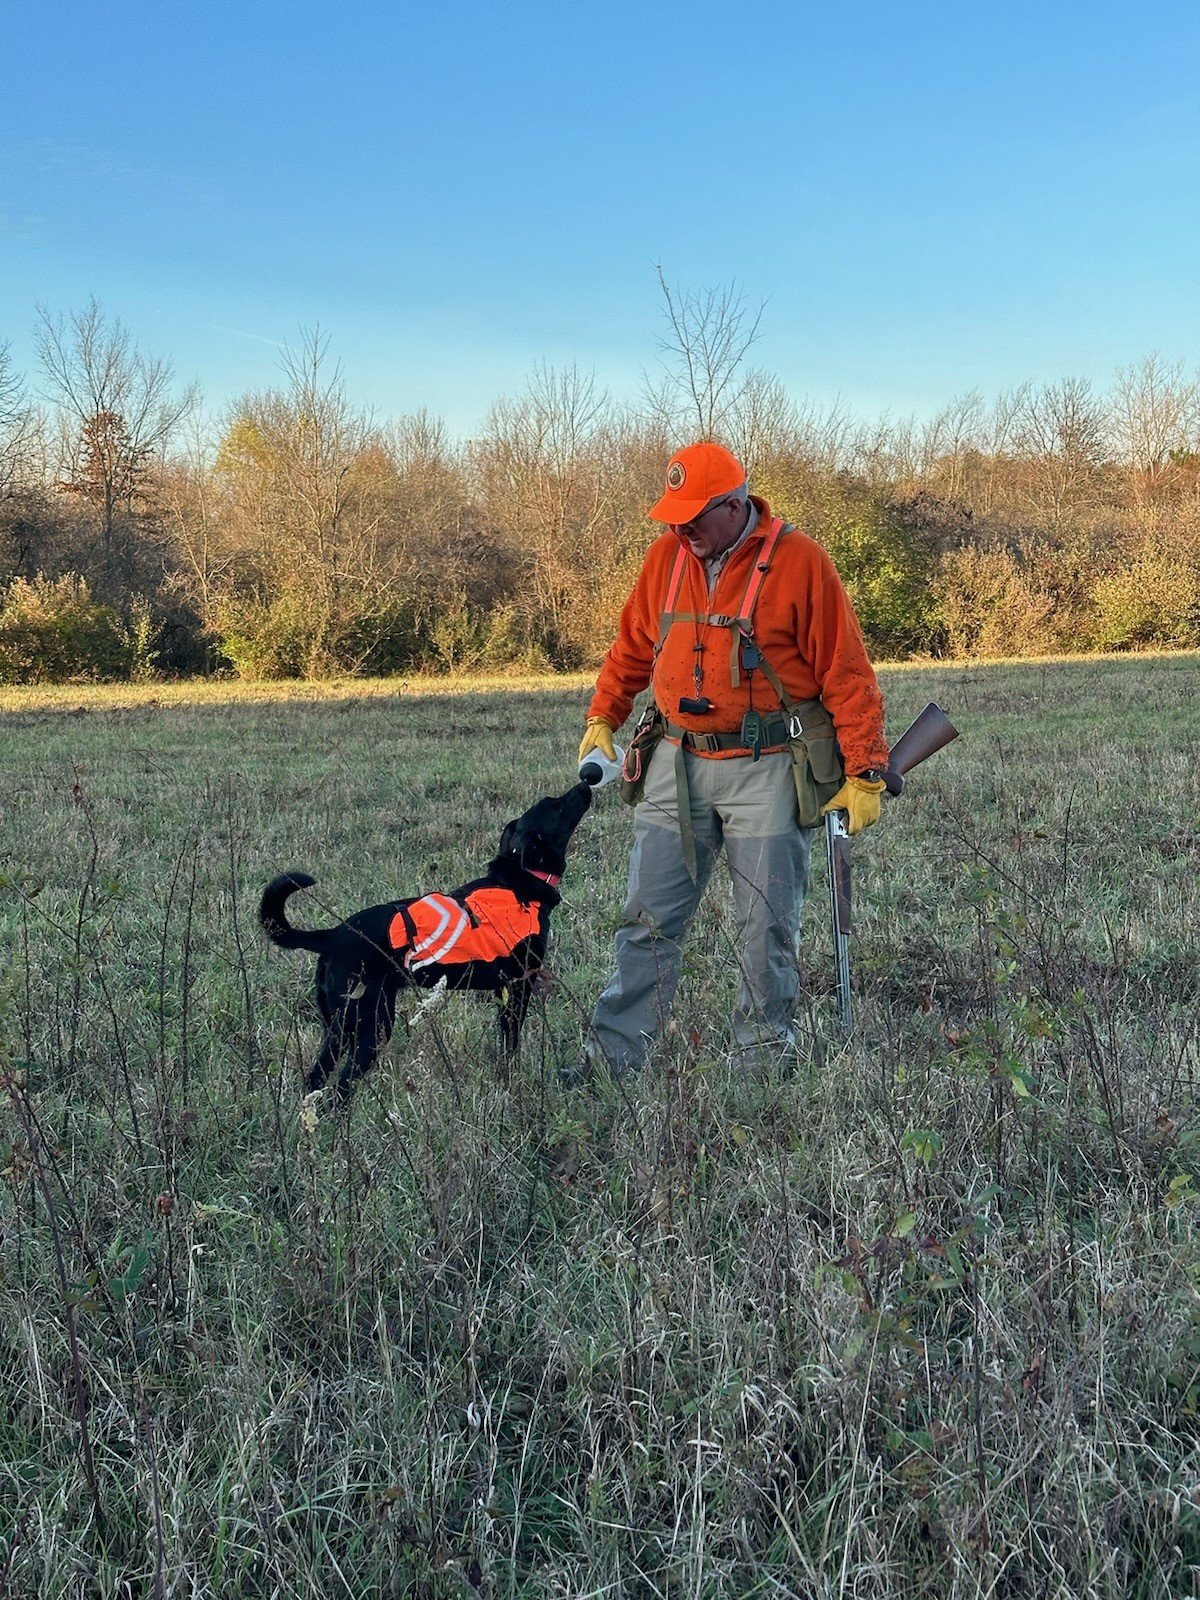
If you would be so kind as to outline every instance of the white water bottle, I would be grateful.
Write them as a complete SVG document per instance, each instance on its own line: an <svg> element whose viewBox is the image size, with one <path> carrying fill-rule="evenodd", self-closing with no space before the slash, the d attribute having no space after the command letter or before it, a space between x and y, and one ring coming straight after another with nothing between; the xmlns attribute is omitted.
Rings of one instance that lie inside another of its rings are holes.
<svg viewBox="0 0 1200 1600"><path fill-rule="evenodd" d="M624 757L624 749L619 745L614 745L615 760L609 761L598 747L587 753L579 765L579 779L594 788L604 787L620 776Z"/></svg>

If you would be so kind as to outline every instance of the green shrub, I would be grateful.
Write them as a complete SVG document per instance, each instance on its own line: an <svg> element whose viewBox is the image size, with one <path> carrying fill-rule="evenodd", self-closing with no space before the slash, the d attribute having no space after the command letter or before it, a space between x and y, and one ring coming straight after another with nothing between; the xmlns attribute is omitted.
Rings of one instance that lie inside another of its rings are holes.
<svg viewBox="0 0 1200 1600"><path fill-rule="evenodd" d="M308 667L317 635L313 610L298 594L286 594L270 602L229 601L218 610L217 627L223 652L241 679L274 680L309 676Z"/></svg>
<svg viewBox="0 0 1200 1600"><path fill-rule="evenodd" d="M111 609L93 601L87 583L75 573L56 578L14 579L0 608L0 681L8 683L110 681L127 677L140 650L144 660L149 642L142 634L132 635Z"/></svg>
<svg viewBox="0 0 1200 1600"><path fill-rule="evenodd" d="M938 653L942 642L941 621L932 583L935 559L920 531L904 513L904 508L872 496L830 491L817 506L808 528L829 552L851 598L872 655L900 658L919 651Z"/></svg>
<svg viewBox="0 0 1200 1600"><path fill-rule="evenodd" d="M325 656L342 672L386 676L410 670L419 656L420 630L418 617L409 596L384 595L359 597L354 605L345 608L335 627L329 629L325 642Z"/></svg>
<svg viewBox="0 0 1200 1600"><path fill-rule="evenodd" d="M493 611L471 605L462 593L447 597L442 610L423 619L411 597L402 595L360 595L342 601L335 611L293 592L269 601L230 601L217 617L222 650L240 677L252 679L312 678L349 674L389 675L421 667L448 670L486 669L515 663L545 668L545 659L525 641L515 607L501 607Z"/></svg>
<svg viewBox="0 0 1200 1600"><path fill-rule="evenodd" d="M1153 550L1145 552L1129 567L1097 579L1091 594L1095 609L1094 643L1101 648L1126 649L1157 645L1192 647L1200 644L1200 570L1186 560Z"/></svg>
<svg viewBox="0 0 1200 1600"><path fill-rule="evenodd" d="M486 670L516 665L530 671L548 671L552 664L542 646L529 636L526 620L516 605L503 603L490 611L470 604L461 592L443 612L431 621L428 631L427 648L422 655L422 664L443 670Z"/></svg>
<svg viewBox="0 0 1200 1600"><path fill-rule="evenodd" d="M1066 648L1078 648L1080 620L1074 609L1056 593L1053 570L1043 561L1031 560L1003 545L986 547L965 547L944 554L932 588L950 655L1007 658L1050 653Z"/></svg>
<svg viewBox="0 0 1200 1600"><path fill-rule="evenodd" d="M134 597L124 620L118 625L127 653L127 675L133 682L150 682L158 675L159 652L158 647L160 628L148 600L140 595Z"/></svg>

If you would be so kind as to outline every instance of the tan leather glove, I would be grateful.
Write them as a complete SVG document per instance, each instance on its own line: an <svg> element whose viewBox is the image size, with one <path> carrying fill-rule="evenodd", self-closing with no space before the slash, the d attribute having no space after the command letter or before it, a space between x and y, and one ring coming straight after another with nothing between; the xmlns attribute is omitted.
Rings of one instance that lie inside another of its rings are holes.
<svg viewBox="0 0 1200 1600"><path fill-rule="evenodd" d="M881 812L881 798L886 786L882 780L872 780L848 775L843 786L822 809L822 815L837 810L847 812L847 833L853 835L877 822Z"/></svg>
<svg viewBox="0 0 1200 1600"><path fill-rule="evenodd" d="M598 749L608 761L614 762L616 758L614 743L614 729L606 719L599 717L588 718L584 735L580 745L578 758L581 763L591 751Z"/></svg>

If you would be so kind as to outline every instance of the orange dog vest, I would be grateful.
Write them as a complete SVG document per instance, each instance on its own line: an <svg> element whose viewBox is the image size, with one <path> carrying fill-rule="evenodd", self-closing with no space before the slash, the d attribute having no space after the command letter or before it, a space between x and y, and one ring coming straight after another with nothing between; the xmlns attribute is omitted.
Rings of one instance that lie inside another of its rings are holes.
<svg viewBox="0 0 1200 1600"><path fill-rule="evenodd" d="M487 887L473 891L461 900L435 892L400 909L389 926L389 941L393 949L401 953L404 966L412 972L434 964L450 965L494 961L511 955L521 942L540 930L543 907L538 903L523 903L509 888Z"/></svg>

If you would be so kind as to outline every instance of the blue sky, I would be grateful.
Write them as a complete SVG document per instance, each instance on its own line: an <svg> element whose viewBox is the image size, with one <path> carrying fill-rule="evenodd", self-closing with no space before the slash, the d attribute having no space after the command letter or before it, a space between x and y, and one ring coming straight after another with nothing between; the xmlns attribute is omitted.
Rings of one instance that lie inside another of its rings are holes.
<svg viewBox="0 0 1200 1600"><path fill-rule="evenodd" d="M492 399L519 391L534 363L580 364L619 395L634 398L663 328L654 264L685 289L736 282L766 310L753 362L824 405L839 397L855 412L927 413L957 394L1079 374L1107 386L1116 367L1156 351L1200 366L1200 8L1166 0L1139 17L1128 3L902 4L530 4L495 6L244 4L9 6L0 123L0 339L31 373L35 303L70 311L95 294L148 351L171 357L180 379L198 379L212 408L278 379L278 346L319 321L355 398L389 416L428 405L461 435L480 427Z"/></svg>

